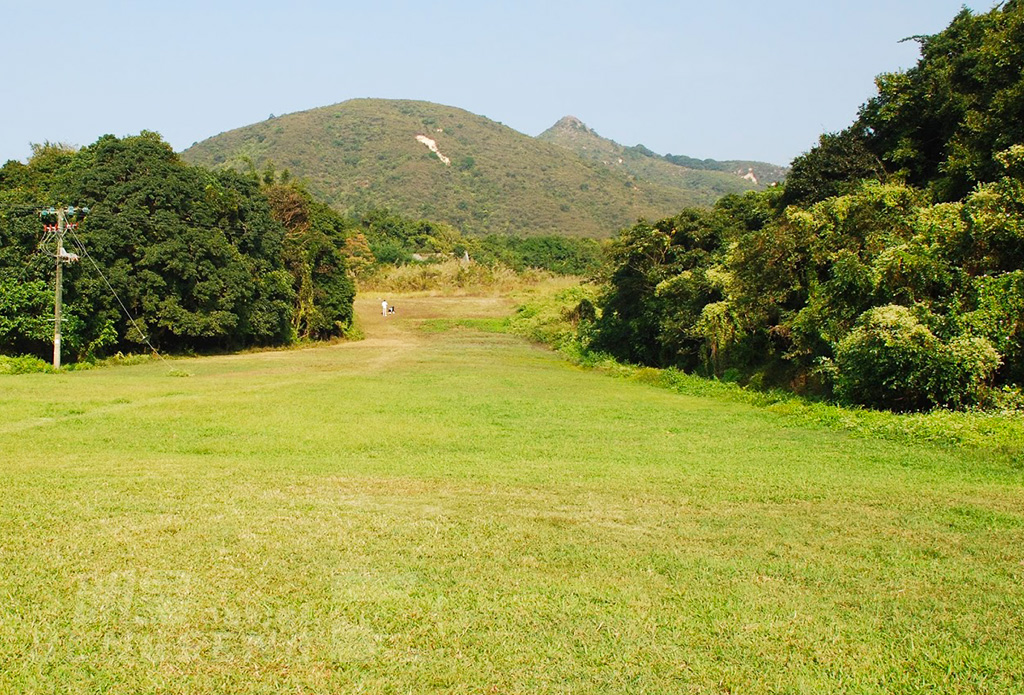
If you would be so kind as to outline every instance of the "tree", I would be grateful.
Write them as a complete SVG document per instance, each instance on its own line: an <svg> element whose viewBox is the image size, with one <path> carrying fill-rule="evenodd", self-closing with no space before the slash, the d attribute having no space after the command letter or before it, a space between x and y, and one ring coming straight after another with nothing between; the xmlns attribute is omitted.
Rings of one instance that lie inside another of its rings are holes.
<svg viewBox="0 0 1024 695"><path fill-rule="evenodd" d="M712 212L690 211L652 224L644 222L624 231L614 243L594 346L628 360L654 365L671 365L718 374L734 368L764 384L827 389L818 376L832 374L836 393L848 402L900 410L973 405L986 385L1024 386L1024 1L1012 0L979 17L964 9L941 34L921 38L922 58L912 70L880 76L877 95L864 105L856 122L839 133L823 135L817 147L796 159L783 190L722 199Z"/></svg>
<svg viewBox="0 0 1024 695"><path fill-rule="evenodd" d="M298 183L264 183L264 187L274 218L284 226L286 234L283 246L283 258L290 274L290 283L294 293L294 304L291 314L291 324L296 335L304 339L323 339L343 335L353 321L354 282L349 273L346 251L347 242L357 234L351 223L327 206L314 200Z"/></svg>
<svg viewBox="0 0 1024 695"><path fill-rule="evenodd" d="M229 172L214 173L183 164L158 134L147 132L123 139L107 136L77 152L62 146L37 146L27 165L9 163L0 170L0 279L19 281L19 292L7 291L7 309L37 316L41 286L52 285L52 256L38 248L42 228L33 208L70 202L92 208L79 228L66 235L66 246L80 246L88 261L68 267L64 279L66 344L73 357L99 356L106 350L131 349L150 344L167 351L233 348L253 344L276 344L290 340L293 293L283 258L284 228L274 220L257 181ZM3 349L44 352L38 330L24 321L8 324ZM136 321L131 323L122 308L121 302Z"/></svg>
<svg viewBox="0 0 1024 695"><path fill-rule="evenodd" d="M80 153L74 165L79 170L77 198L92 207L80 237L100 267L107 268L112 287L136 319L144 335L130 327L101 279L79 271L71 285L68 302L96 333L108 319L119 324L122 339L142 343L148 342L163 349L223 349L245 345L279 343L288 339L289 300L274 272L282 269L280 250L284 232L272 219L257 186L232 173L215 174L183 164L157 134L146 132L123 140L107 135Z"/></svg>
<svg viewBox="0 0 1024 695"><path fill-rule="evenodd" d="M793 205L808 206L834 196L841 195L851 191L863 179L885 180L886 174L882 161L869 149L866 135L862 127L852 126L838 133L820 135L819 144L809 152L794 159L785 183L784 192L779 201L780 206Z"/></svg>
<svg viewBox="0 0 1024 695"><path fill-rule="evenodd" d="M912 185L929 188L936 201L961 200L977 183L997 180L1003 172L995 154L1024 141L1024 2L1011 0L985 14L974 16L967 8L960 12L945 30L935 35L916 38L921 46L921 60L907 72L883 74L877 80L878 94L862 107L856 126L865 133L868 148Z"/></svg>
<svg viewBox="0 0 1024 695"><path fill-rule="evenodd" d="M859 319L856 327L838 345L836 351L836 388L840 397L851 403L899 411L924 410L938 406L961 407L977 403L981 386L1000 364L1001 357L985 338L959 335L948 343L942 342L905 307L896 304L870 309Z"/></svg>

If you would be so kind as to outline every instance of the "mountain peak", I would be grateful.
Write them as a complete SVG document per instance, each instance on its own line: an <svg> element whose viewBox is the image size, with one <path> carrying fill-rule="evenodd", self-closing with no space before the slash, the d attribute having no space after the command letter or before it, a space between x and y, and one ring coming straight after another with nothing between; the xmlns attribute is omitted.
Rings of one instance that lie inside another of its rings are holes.
<svg viewBox="0 0 1024 695"><path fill-rule="evenodd" d="M588 130L587 126L579 119L572 115L567 115L556 123L556 126L569 127L579 129Z"/></svg>
<svg viewBox="0 0 1024 695"><path fill-rule="evenodd" d="M578 118L572 115L567 115L555 123L549 130L556 131L580 131L586 133L592 133L592 130Z"/></svg>
<svg viewBox="0 0 1024 695"><path fill-rule="evenodd" d="M566 141L581 142L588 142L601 137L578 118L572 115L566 115L537 137L541 140L552 141L564 144Z"/></svg>

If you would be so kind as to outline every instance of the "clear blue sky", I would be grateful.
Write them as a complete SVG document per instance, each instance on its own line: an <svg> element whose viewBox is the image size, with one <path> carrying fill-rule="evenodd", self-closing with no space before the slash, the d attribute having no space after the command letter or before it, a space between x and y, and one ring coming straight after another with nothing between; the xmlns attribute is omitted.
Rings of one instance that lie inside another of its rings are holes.
<svg viewBox="0 0 1024 695"><path fill-rule="evenodd" d="M658 152L721 159L755 159L784 164L814 145L820 132L841 130L855 118L858 106L873 94L876 74L913 66L918 56L918 44L900 38L941 31L964 5L963 0L749 0L515 1L291 1L47 2L0 0L0 30L7 60L0 100L0 161L28 158L32 142L55 141L87 146L105 132L121 136L155 129L178 151L212 135L278 115L363 97L421 99L458 107L492 118L531 136L540 133L564 115L574 114L601 134L626 145L643 144ZM992 9L992 0L971 0L965 4L977 13Z"/></svg>

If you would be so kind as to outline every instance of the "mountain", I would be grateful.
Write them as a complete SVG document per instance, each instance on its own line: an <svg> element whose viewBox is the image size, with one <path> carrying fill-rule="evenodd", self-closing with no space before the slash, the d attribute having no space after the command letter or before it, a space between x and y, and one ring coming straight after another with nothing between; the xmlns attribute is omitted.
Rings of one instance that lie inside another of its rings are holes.
<svg viewBox="0 0 1024 695"><path fill-rule="evenodd" d="M691 205L709 205L724 193L754 188L748 182L716 172L697 172L674 167L684 175L653 180L585 158L559 144L527 136L497 122L460 109L419 101L359 99L278 117L221 134L194 145L180 155L187 162L214 168L287 170L304 181L313 194L343 212L385 207L406 215L450 223L466 233L562 234L576 236L608 236L640 217L658 219ZM709 173L722 179L707 179Z"/></svg>
<svg viewBox="0 0 1024 695"><path fill-rule="evenodd" d="M787 172L785 167L758 161L697 159L680 155L659 155L642 145L628 147L602 137L574 116L566 116L537 137L543 141L555 143L570 150L587 159L647 181L696 190L710 190L722 195L766 186L783 180Z"/></svg>

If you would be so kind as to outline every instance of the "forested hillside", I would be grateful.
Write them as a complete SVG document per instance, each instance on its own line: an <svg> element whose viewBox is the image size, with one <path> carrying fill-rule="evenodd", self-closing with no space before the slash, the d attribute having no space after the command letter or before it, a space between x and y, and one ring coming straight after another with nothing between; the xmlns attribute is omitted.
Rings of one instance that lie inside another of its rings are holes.
<svg viewBox="0 0 1024 695"><path fill-rule="evenodd" d="M449 224L468 234L493 233L527 235L549 234L606 237L641 217L661 217L688 205L709 205L726 192L752 189L753 184L727 174L691 171L661 163L680 176L646 178L581 158L566 148L528 136L489 119L455 108L425 102L361 99L270 119L219 135L192 146L181 155L187 161L209 167L261 171L269 165L289 171L306 182L314 195L340 210L356 215L373 208L387 208L408 217L425 218Z"/></svg>
<svg viewBox="0 0 1024 695"><path fill-rule="evenodd" d="M979 16L964 9L941 34L920 38L921 59L912 70L879 76L878 93L863 106L857 121L843 132L823 135L817 147L795 160L784 188L723 198L712 210L689 209L653 224L640 223L624 231L614 243L602 315L594 328L592 345L634 362L677 367L755 383L832 395L846 402L900 410L972 406L1018 399L1024 380L1024 5L1014 0Z"/></svg>

